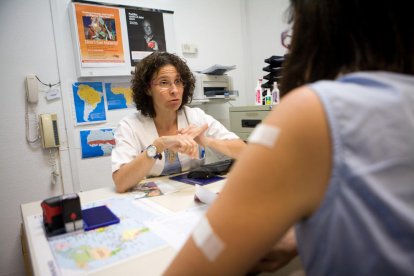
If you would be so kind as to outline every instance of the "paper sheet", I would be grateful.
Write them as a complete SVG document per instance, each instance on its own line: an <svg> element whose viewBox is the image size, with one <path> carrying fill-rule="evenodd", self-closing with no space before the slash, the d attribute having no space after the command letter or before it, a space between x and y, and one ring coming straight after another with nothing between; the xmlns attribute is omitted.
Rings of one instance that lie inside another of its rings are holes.
<svg viewBox="0 0 414 276"><path fill-rule="evenodd" d="M197 184L195 186L195 195L198 199L200 201L205 204L210 205L214 202L217 197L217 194L209 190L208 190Z"/></svg>
<svg viewBox="0 0 414 276"><path fill-rule="evenodd" d="M156 233L159 236L175 249L178 251L184 244L201 218L203 214L207 211L208 207L207 205L203 205L186 211L179 212L171 216L151 221L145 222L146 226L150 228L152 232Z"/></svg>

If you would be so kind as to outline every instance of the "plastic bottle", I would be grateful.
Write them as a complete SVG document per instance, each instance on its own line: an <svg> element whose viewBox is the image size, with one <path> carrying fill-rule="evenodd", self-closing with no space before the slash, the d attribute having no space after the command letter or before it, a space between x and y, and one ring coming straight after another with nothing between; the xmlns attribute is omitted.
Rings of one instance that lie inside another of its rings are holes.
<svg viewBox="0 0 414 276"><path fill-rule="evenodd" d="M256 92L255 97L255 104L258 105L262 105L262 86L261 88L262 83L262 79L258 79L258 80L255 92Z"/></svg>
<svg viewBox="0 0 414 276"><path fill-rule="evenodd" d="M272 97L271 92L269 88L267 88L266 91L265 101L265 105L272 105Z"/></svg>
<svg viewBox="0 0 414 276"><path fill-rule="evenodd" d="M280 100L280 91L279 91L277 82L274 82L273 87L272 94L271 92L272 98L272 104L275 104L273 105L279 104Z"/></svg>

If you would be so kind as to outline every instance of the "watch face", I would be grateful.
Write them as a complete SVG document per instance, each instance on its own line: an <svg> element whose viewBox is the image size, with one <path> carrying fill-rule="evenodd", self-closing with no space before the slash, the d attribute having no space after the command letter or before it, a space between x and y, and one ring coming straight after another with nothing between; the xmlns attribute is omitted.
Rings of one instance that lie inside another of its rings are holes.
<svg viewBox="0 0 414 276"><path fill-rule="evenodd" d="M156 155L157 154L157 150L155 146L151 145L147 148L147 153L148 157L154 158Z"/></svg>
<svg viewBox="0 0 414 276"><path fill-rule="evenodd" d="M152 158L154 158L154 157L157 153L157 148L154 146L152 145L148 147L147 150L147 155Z"/></svg>

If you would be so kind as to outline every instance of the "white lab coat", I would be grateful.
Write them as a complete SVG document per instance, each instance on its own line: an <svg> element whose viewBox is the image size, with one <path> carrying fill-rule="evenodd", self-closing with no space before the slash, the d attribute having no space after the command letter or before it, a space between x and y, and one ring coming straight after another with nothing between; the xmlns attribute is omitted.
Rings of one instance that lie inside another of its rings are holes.
<svg viewBox="0 0 414 276"><path fill-rule="evenodd" d="M155 139L159 137L153 119L145 116L143 116L139 111L124 118L120 121L115 133L115 137L116 145L111 154L112 162L112 172L118 170L122 165L130 162L139 154L152 144ZM239 139L239 137L225 128L222 124L199 108L192 108L185 106L183 109L178 111L178 129L187 127L190 124L200 126L207 123L209 127L205 133L207 137L224 140ZM178 155L183 171L189 170L204 163L204 159L192 159L188 156L180 153ZM165 159L164 151L162 160L156 160L156 162L150 171L148 176L159 176L164 169Z"/></svg>

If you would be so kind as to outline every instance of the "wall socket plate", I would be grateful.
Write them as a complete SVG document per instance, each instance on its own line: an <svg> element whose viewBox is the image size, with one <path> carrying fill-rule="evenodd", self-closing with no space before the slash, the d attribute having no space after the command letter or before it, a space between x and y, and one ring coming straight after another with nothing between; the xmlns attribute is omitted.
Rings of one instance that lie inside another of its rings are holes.
<svg viewBox="0 0 414 276"><path fill-rule="evenodd" d="M182 50L183 54L196 54L198 52L198 48L196 44L189 43L185 43L183 44L182 45Z"/></svg>

